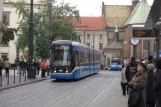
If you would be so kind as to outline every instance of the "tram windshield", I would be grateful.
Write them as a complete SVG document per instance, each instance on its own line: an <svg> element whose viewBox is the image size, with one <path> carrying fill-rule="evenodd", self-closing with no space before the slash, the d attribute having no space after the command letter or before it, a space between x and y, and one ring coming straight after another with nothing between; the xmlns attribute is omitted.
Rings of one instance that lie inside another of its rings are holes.
<svg viewBox="0 0 161 107"><path fill-rule="evenodd" d="M56 66L70 66L71 55L70 50L70 46L68 45L55 45L54 44L52 53L53 57L53 65Z"/></svg>
<svg viewBox="0 0 161 107"><path fill-rule="evenodd" d="M111 62L112 65L116 65L121 64L120 60L118 59L112 59Z"/></svg>

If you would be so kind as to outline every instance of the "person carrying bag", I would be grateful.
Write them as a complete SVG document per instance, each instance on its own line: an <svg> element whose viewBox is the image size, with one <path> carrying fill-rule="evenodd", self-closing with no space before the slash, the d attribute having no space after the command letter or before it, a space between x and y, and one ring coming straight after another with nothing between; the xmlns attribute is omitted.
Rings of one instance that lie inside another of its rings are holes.
<svg viewBox="0 0 161 107"><path fill-rule="evenodd" d="M146 66L145 64L140 62L139 64L138 62L137 69L137 73L132 79L128 85L132 90L129 96L128 102L128 106L131 107L145 107L146 105L146 89L147 79Z"/></svg>

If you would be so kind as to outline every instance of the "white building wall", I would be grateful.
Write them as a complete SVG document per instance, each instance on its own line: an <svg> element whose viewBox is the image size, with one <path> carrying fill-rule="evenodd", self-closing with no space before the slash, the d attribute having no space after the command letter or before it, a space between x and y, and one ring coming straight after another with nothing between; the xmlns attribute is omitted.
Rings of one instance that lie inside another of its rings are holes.
<svg viewBox="0 0 161 107"><path fill-rule="evenodd" d="M8 0L4 1L6 2L3 2L3 11L5 11L10 12L9 25L8 27L11 28L17 28L18 26L18 20L19 22L18 15L16 13L16 9L14 8L13 7L11 3L7 1L10 1ZM15 39L14 41L10 41L9 44L9 46L7 47L0 47L0 51L1 55L1 57L3 53L7 53L8 55L8 57L11 63L14 63L14 61L16 58L16 49L15 42L17 37L15 35ZM35 9L33 10L37 11L39 6L38 4L37 6L39 0L34 0L34 4L35 3L37 4L35 5L34 6ZM30 3L30 0L25 0L29 3ZM29 4L25 5L29 7L30 6ZM10 0L12 1L18 1L16 0Z"/></svg>

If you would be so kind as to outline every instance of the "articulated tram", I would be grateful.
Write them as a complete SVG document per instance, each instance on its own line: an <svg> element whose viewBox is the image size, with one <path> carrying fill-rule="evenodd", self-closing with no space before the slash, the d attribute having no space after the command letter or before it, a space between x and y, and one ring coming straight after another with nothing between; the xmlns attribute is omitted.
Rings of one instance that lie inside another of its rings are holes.
<svg viewBox="0 0 161 107"><path fill-rule="evenodd" d="M81 44L81 43L68 40L58 40L52 42L51 54L51 65L53 70L52 71L51 78L56 79L78 79L92 74L96 73L100 71L100 54L99 50L97 50L91 47Z"/></svg>

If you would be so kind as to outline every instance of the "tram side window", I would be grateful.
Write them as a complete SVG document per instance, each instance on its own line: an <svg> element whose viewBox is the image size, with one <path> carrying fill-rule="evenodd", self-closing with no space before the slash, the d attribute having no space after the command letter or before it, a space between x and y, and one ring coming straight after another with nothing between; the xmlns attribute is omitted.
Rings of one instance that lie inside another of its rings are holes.
<svg viewBox="0 0 161 107"><path fill-rule="evenodd" d="M82 62L81 59L81 52L79 50L79 58L80 64Z"/></svg>
<svg viewBox="0 0 161 107"><path fill-rule="evenodd" d="M84 56L83 58L83 62L86 62L86 56L85 52L83 52Z"/></svg>
<svg viewBox="0 0 161 107"><path fill-rule="evenodd" d="M87 53L87 62L89 62L89 53Z"/></svg>
<svg viewBox="0 0 161 107"><path fill-rule="evenodd" d="M82 64L84 61L84 57L83 59L84 55L83 57L83 52L81 52L82 55L81 56Z"/></svg>
<svg viewBox="0 0 161 107"><path fill-rule="evenodd" d="M88 53L84 52L85 58L84 57L84 62L87 62L87 54Z"/></svg>

